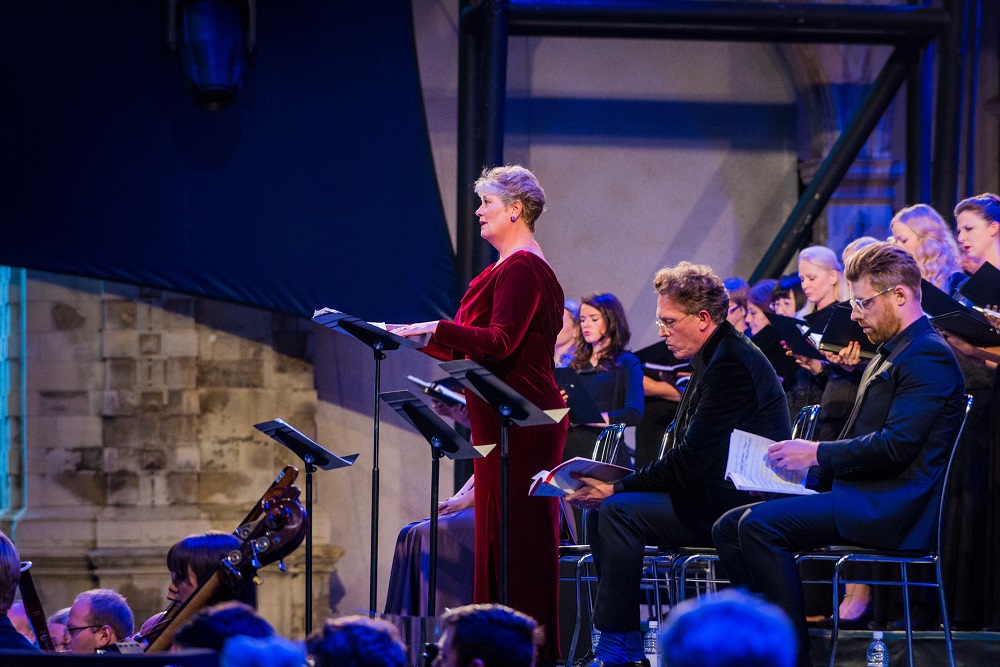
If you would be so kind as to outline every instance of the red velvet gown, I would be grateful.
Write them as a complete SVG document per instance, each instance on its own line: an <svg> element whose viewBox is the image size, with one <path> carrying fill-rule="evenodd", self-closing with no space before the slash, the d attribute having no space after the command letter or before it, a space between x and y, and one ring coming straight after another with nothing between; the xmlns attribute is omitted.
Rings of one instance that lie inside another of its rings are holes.
<svg viewBox="0 0 1000 667"><path fill-rule="evenodd" d="M553 351L557 334L562 325L563 293L553 271L543 259L528 251L518 251L497 266L492 264L471 282L453 322L441 321L425 352L439 358L468 358L478 362L543 410L565 407L553 376ZM513 427L508 431L509 457L509 605L533 617L545 631L546 638L539 659L558 658L558 506L555 499L528 497L527 492L533 475L556 466L562 459L568 423L566 419L551 426ZM475 460L475 557L474 598L475 602L498 602L500 541L500 433L498 412L470 392L466 394L474 444L497 444L487 457Z"/></svg>

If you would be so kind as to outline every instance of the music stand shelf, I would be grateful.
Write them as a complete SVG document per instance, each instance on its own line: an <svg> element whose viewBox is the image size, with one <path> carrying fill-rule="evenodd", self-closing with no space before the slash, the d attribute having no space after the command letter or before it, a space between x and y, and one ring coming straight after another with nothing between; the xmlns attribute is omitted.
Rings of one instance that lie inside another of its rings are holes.
<svg viewBox="0 0 1000 667"><path fill-rule="evenodd" d="M373 397L373 447L371 509L371 540L370 559L369 616L374 618L377 606L377 586L380 467L379 466L379 443L381 376L381 362L386 356L384 352L404 348L415 349L421 347L421 343L390 333L383 328L354 316L329 308L323 308L314 312L312 320L318 324L353 337L372 349L375 363Z"/></svg>
<svg viewBox="0 0 1000 667"><path fill-rule="evenodd" d="M492 450L495 445L475 447L448 425L424 403L408 390L381 393L381 398L420 433L431 447L432 461L430 499L430 536L427 611L427 617L435 616L436 606L436 586L437 564L439 482L439 462L442 455L454 460L482 458Z"/></svg>
<svg viewBox="0 0 1000 667"><path fill-rule="evenodd" d="M501 523L500 558L500 602L507 605L509 597L509 473L508 429L514 425L524 427L556 424L569 412L568 408L543 410L518 393L490 371L470 359L440 363L440 368L462 383L466 390L474 393L491 405L499 414L501 439L500 446Z"/></svg>
<svg viewBox="0 0 1000 667"><path fill-rule="evenodd" d="M282 419L278 418L270 421L254 424L255 428L283 445L302 460L306 471L305 495L306 499L306 514L311 520L313 491L312 486L312 477L317 468L328 470L352 466L360 454L354 454L344 457L336 456L297 430ZM311 526L306 535L305 576L305 617L304 626L306 636L312 632L312 584L313 555L312 532Z"/></svg>

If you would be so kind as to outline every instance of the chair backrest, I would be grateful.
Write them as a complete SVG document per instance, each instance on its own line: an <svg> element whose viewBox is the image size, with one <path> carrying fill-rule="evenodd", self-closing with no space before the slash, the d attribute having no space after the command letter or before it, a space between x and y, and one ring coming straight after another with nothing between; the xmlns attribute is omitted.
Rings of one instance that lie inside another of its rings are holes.
<svg viewBox="0 0 1000 667"><path fill-rule="evenodd" d="M618 452L623 442L625 428L625 424L611 424L605 428L597 438L591 457L593 460L608 463L614 463L617 459ZM578 545L575 515L563 496L560 502L561 515L566 524L570 537L570 542ZM582 530L582 543L588 543L586 520L584 520Z"/></svg>
<svg viewBox="0 0 1000 667"><path fill-rule="evenodd" d="M665 430L661 443L657 459L663 459L668 451L673 447L673 439L675 422L672 420Z"/></svg>
<svg viewBox="0 0 1000 667"><path fill-rule="evenodd" d="M595 443L591 458L596 461L608 463L614 463L617 459L618 452L622 444L624 435L625 428L625 424L611 424L605 428L598 437Z"/></svg>
<svg viewBox="0 0 1000 667"><path fill-rule="evenodd" d="M819 404L803 406L796 416L792 425L791 436L792 439L803 439L810 440L813 436L816 428L818 415L820 408Z"/></svg>
<svg viewBox="0 0 1000 667"><path fill-rule="evenodd" d="M973 402L973 397L966 393L961 423L955 439L954 444L949 455L941 490L937 523L936 554L941 555L943 546L943 528L947 497L956 455Z"/></svg>

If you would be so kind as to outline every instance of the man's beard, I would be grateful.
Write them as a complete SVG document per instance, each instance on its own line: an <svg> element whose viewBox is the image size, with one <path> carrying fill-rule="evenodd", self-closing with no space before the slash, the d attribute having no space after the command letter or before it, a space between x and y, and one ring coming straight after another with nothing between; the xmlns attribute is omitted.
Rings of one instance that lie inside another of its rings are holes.
<svg viewBox="0 0 1000 667"><path fill-rule="evenodd" d="M879 345L889 340L897 334L901 329L902 320L895 311L889 311L878 323L870 322L871 329L866 335L872 344Z"/></svg>

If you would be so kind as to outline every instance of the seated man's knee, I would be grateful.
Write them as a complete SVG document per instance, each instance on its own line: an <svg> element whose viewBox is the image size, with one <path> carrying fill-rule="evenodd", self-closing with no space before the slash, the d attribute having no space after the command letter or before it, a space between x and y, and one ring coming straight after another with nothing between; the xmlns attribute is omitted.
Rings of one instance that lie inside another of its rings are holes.
<svg viewBox="0 0 1000 667"><path fill-rule="evenodd" d="M725 513L717 519L712 528L712 535L713 543L717 545L724 542L732 542L737 538L739 522L743 513L742 509L739 508Z"/></svg>
<svg viewBox="0 0 1000 667"><path fill-rule="evenodd" d="M776 531L770 519L770 513L766 503L762 503L747 509L738 519L738 533L741 543L748 540L761 541L773 536L781 537L780 531Z"/></svg>

